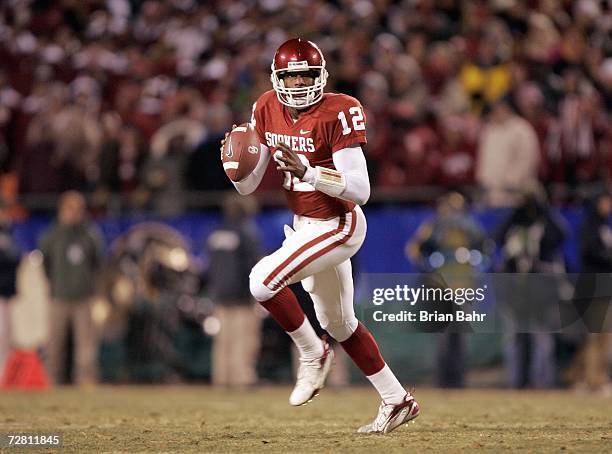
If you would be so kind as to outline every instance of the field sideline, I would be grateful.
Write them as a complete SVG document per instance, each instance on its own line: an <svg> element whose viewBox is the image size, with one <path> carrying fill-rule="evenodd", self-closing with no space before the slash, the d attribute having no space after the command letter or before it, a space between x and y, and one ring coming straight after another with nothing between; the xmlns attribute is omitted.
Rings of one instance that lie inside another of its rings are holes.
<svg viewBox="0 0 612 454"><path fill-rule="evenodd" d="M101 387L90 391L62 388L43 393L0 392L0 432L58 431L64 434L64 447L60 452L141 452L145 451L216 452L370 452L454 452L468 450L487 452L514 450L537 452L609 452L612 448L612 400L561 392L521 392L484 390L448 391L418 388L415 394L421 404L422 414L416 421L386 436L362 436L353 432L376 415L378 403L375 392L368 388L354 388L338 391L327 389L306 407L292 408L287 403L289 387L262 388L252 391L230 392L197 386L174 386L170 387ZM2 452L18 452L14 448Z"/></svg>

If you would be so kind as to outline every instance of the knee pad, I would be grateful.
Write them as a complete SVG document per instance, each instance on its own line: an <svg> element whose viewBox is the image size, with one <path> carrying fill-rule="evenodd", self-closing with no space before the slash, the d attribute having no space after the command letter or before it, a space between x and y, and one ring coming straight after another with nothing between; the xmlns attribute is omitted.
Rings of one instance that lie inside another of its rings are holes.
<svg viewBox="0 0 612 454"><path fill-rule="evenodd" d="M341 320L334 322L329 322L322 326L337 342L342 342L348 339L353 333L357 328L358 324L358 320L354 317L346 320Z"/></svg>
<svg viewBox="0 0 612 454"><path fill-rule="evenodd" d="M272 290L265 285L264 284L264 280L265 278L257 264L251 272L249 278L249 285L250 291L253 297L259 302L267 301L273 297L277 292Z"/></svg>

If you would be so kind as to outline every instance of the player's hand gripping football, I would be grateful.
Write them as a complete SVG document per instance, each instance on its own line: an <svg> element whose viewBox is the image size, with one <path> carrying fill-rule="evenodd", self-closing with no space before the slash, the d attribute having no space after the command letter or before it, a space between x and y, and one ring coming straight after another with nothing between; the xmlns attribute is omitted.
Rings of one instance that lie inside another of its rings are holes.
<svg viewBox="0 0 612 454"><path fill-rule="evenodd" d="M220 155L222 161L223 159L223 152L224 154L223 148L228 136L233 129L238 125L234 124L233 124L230 130L231 131L226 132L224 137L221 141L220 146Z"/></svg>
<svg viewBox="0 0 612 454"><path fill-rule="evenodd" d="M303 178L307 169L303 162L299 158L298 154L295 152L284 143L279 141L276 148L283 153L276 158L284 164L282 167L281 165L277 166L277 170L289 172L299 179Z"/></svg>

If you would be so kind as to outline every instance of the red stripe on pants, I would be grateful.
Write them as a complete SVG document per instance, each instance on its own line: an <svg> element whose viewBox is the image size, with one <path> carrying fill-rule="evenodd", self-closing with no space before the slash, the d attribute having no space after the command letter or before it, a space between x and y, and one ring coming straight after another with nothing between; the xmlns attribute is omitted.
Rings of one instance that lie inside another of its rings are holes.
<svg viewBox="0 0 612 454"><path fill-rule="evenodd" d="M340 218L338 227L334 230L325 233L309 241L298 249L279 265L268 275L264 281L264 285L267 286L274 280L281 271L295 259L304 252L320 243L321 242L341 232L344 228L347 216L343 215Z"/></svg>
<svg viewBox="0 0 612 454"><path fill-rule="evenodd" d="M353 220L351 226L347 235L322 249L305 259L301 262L291 271L274 286L273 291L280 287L283 283L287 281L303 268L315 260L319 258L333 249L347 242L349 238L353 235L355 229L356 223L354 212L352 218Z"/></svg>

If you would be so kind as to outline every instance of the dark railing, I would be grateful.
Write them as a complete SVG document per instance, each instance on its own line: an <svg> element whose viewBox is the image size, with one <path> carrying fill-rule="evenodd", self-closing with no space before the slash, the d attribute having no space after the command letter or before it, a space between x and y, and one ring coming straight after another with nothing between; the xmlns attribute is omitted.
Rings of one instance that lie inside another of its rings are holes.
<svg viewBox="0 0 612 454"><path fill-rule="evenodd" d="M449 188L438 186L422 186L402 188L374 188L367 205L394 204L430 204L449 191ZM146 203L135 203L133 195L121 193L109 193L102 198L94 193L87 193L87 199L91 207L111 216L132 212L155 213L156 199L159 195L153 194L148 196ZM602 189L602 182L583 184L577 187L571 187L565 184L551 184L546 187L552 204L560 206L573 202L579 202L591 196ZM229 192L221 191L184 191L176 194L177 200L182 206L184 211L194 211L214 209L221 207L224 197ZM24 194L19 197L20 203L31 212L51 212L56 209L58 194ZM279 191L259 191L254 194L262 208L273 208L287 206L283 192ZM457 188L473 202L477 203L482 200L482 190L475 186Z"/></svg>
<svg viewBox="0 0 612 454"><path fill-rule="evenodd" d="M374 189L368 204L391 203L428 203L435 200L448 190L438 186L428 186L400 189ZM86 194L90 207L104 209L108 214L129 212L131 210L149 212L153 211L149 206L154 206L157 195L152 193L145 204L135 204L131 195L120 193L112 193L104 196L103 201L93 193ZM184 191L176 195L186 210L198 210L219 208L222 204L224 197L229 192L221 191ZM24 194L19 197L19 201L28 211L39 212L55 211L59 194ZM279 191L262 191L255 194L260 206L266 208L283 207L287 205L283 192ZM474 188L466 188L471 193Z"/></svg>

